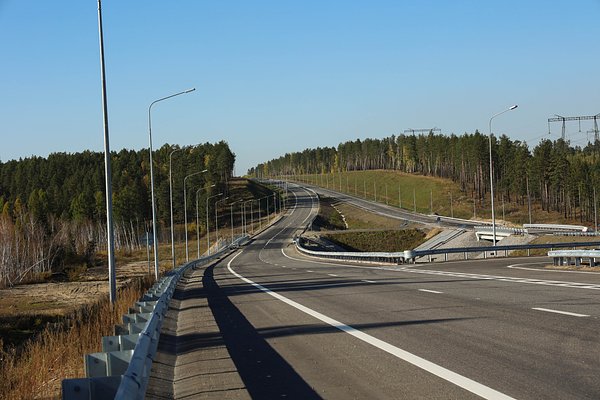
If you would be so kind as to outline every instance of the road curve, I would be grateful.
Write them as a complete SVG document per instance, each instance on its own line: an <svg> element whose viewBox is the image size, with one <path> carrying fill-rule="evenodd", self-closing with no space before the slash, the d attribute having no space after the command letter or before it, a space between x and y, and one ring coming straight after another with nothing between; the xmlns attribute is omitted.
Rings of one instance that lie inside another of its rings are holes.
<svg viewBox="0 0 600 400"><path fill-rule="evenodd" d="M600 381L597 377L600 360L598 348L600 275L547 271L539 266L545 259L502 259L430 264L415 266L368 266L310 259L296 253L290 239L303 228L316 209L316 198L307 189L291 186L295 204L278 223L253 239L251 243L207 270L205 276L209 304L241 378L252 398L312 398L427 399L506 398L531 399L550 398L573 399L600 397Z"/></svg>

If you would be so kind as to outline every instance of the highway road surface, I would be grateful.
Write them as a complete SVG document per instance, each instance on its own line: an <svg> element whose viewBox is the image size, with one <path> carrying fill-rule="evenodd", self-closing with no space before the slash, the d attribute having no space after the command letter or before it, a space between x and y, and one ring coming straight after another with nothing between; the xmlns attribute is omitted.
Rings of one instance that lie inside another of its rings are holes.
<svg viewBox="0 0 600 400"><path fill-rule="evenodd" d="M285 217L250 243L205 271L204 280L209 305L234 364L250 396L257 399L450 399L486 398L491 399L600 399L600 274L546 270L547 259L535 258L480 260L419 265L361 265L344 262L330 262L304 257L295 250L291 239L308 223L317 206L314 194L302 188L292 186L293 201Z"/></svg>

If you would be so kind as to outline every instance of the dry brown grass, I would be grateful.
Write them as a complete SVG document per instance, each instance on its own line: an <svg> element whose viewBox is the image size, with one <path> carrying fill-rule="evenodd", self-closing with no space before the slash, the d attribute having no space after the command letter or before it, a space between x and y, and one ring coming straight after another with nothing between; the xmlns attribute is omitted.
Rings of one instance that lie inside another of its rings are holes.
<svg viewBox="0 0 600 400"><path fill-rule="evenodd" d="M335 205L345 217L348 225L349 229L397 229L404 228L403 221L386 217L372 213L360 208L353 206L349 204L340 202Z"/></svg>
<svg viewBox="0 0 600 400"><path fill-rule="evenodd" d="M121 317L141 296L148 284L141 282L119 290L118 300L114 308L105 297L94 306L86 306L74 313L60 326L48 327L18 350L14 349L3 352L0 342L0 398L8 400L50 398L60 398L61 381L66 378L84 377L83 356L86 354L101 351L101 337L111 335L115 324L121 322Z"/></svg>

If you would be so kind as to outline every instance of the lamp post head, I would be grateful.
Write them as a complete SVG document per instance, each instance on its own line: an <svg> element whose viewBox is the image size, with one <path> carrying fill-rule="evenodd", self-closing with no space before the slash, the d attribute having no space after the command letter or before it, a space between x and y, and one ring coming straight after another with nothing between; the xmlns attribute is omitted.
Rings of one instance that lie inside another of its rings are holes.
<svg viewBox="0 0 600 400"><path fill-rule="evenodd" d="M196 90L195 88L190 88L192 89L189 89L185 91L184 92L184 93L188 93L192 92Z"/></svg>
<svg viewBox="0 0 600 400"><path fill-rule="evenodd" d="M519 105L514 105L510 107L509 110L513 110L517 108L518 106Z"/></svg>

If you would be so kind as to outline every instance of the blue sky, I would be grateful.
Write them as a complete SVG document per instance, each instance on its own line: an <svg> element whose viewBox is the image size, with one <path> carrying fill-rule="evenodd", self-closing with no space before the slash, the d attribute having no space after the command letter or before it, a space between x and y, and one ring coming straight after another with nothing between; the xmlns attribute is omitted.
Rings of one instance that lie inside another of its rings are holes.
<svg viewBox="0 0 600 400"><path fill-rule="evenodd" d="M161 103L153 108L153 137L155 148L165 143L188 144L226 140L237 155L236 172L242 174L257 163L308 147L334 146L343 141L403 133L405 129L439 127L444 134L480 131L487 133L490 116L517 102L519 108L494 120L494 131L535 145L542 137L559 138L560 124L553 125L549 136L547 119L555 114L570 116L600 114L600 52L597 45L600 34L600 0L558 1L333 1L127 1L103 0L103 9L111 150L148 147L147 107L153 100L195 86L197 91ZM64 0L59 2L0 0L0 161L55 152L102 151L103 143L96 0ZM589 124L567 126L567 136L574 143L584 145Z"/></svg>

